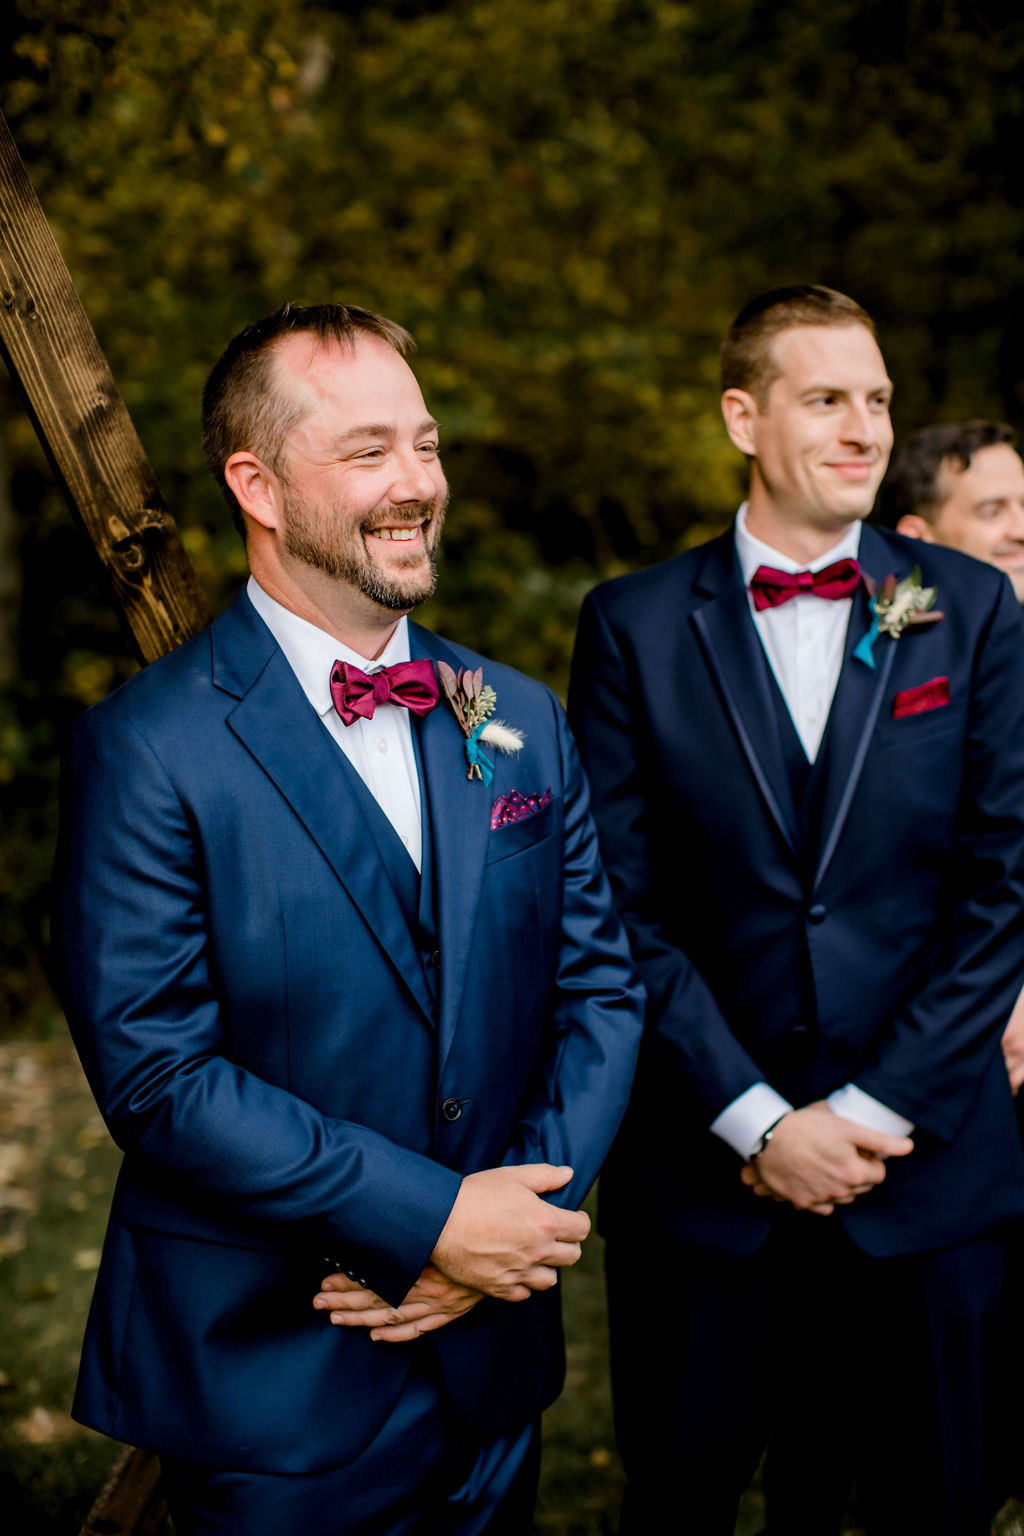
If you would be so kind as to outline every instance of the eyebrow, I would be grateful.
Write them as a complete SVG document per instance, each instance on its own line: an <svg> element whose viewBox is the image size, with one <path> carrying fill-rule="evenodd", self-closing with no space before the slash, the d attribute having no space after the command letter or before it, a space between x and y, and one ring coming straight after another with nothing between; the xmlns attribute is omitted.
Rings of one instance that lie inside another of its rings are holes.
<svg viewBox="0 0 1024 1536"><path fill-rule="evenodd" d="M367 437L382 437L393 436L396 430L394 423L371 423L353 427L340 435L337 442L342 443L355 439ZM439 423L432 418L428 418L417 427L414 436L419 436L426 432L432 431L438 428Z"/></svg>

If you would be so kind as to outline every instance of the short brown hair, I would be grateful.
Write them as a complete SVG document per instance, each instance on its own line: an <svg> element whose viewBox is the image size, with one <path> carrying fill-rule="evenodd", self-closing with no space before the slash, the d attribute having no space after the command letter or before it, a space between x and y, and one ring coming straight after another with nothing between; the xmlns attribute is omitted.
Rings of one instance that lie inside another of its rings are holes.
<svg viewBox="0 0 1024 1536"><path fill-rule="evenodd" d="M1000 445L1016 446L1016 434L1009 425L973 419L965 423L930 426L914 433L893 457L879 494L878 515L883 525L894 529L904 515L916 514L932 522L949 496L941 484L941 471L948 466L956 473L962 473L969 468L973 455L989 447Z"/></svg>
<svg viewBox="0 0 1024 1536"><path fill-rule="evenodd" d="M837 326L859 323L876 335L874 322L860 305L838 291L819 285L797 285L769 290L743 307L730 328L721 351L722 390L739 389L752 395L761 411L766 406L768 390L781 373L771 345L780 333L797 326Z"/></svg>
<svg viewBox="0 0 1024 1536"><path fill-rule="evenodd" d="M288 335L307 332L321 345L334 341L351 347L360 332L382 339L403 356L416 348L409 332L389 319L356 307L334 303L306 306L288 303L271 315L250 323L230 342L209 375L202 396L202 442L207 462L230 508L237 527L244 533L241 508L226 482L223 469L231 454L244 450L254 453L274 472L280 474L285 439L301 418L300 407L272 387L271 359L276 346Z"/></svg>

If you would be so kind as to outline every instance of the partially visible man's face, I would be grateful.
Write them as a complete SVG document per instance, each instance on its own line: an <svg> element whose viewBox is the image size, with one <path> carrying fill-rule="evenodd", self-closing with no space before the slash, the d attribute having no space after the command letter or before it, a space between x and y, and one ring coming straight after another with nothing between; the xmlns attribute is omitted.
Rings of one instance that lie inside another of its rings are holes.
<svg viewBox="0 0 1024 1536"><path fill-rule="evenodd" d="M936 514L926 520L914 519L920 530L913 535L957 549L1006 571L1012 582L1018 601L1024 603L1024 462L1009 444L995 444L976 451L966 469L958 469L954 462L946 461L940 471L937 488L945 498Z"/></svg>
<svg viewBox="0 0 1024 1536"><path fill-rule="evenodd" d="M286 440L282 478L285 549L290 556L360 591L377 605L400 613L432 596L436 581L435 555L447 505L447 486L438 455L437 423L428 414L418 383L404 359L385 342L360 333L351 349L337 344L315 347L313 337L299 334L282 343L275 358L276 381L304 404L305 414Z"/></svg>
<svg viewBox="0 0 1024 1536"><path fill-rule="evenodd" d="M869 515L893 445L889 409L891 386L879 348L868 328L857 322L839 326L797 326L781 333L774 341L774 357L782 372L770 386L764 408L750 419L754 453L754 486L759 480L775 517L784 522L825 531L841 531L841 526Z"/></svg>

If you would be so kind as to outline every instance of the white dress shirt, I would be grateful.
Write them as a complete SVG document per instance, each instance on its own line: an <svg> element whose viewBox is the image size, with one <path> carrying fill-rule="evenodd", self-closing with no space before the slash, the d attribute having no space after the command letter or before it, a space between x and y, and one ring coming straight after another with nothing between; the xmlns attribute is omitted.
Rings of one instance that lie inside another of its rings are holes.
<svg viewBox="0 0 1024 1536"><path fill-rule="evenodd" d="M327 633L272 599L251 576L247 585L247 595L277 641L312 707L351 763L404 844L419 871L422 863L422 830L420 794L409 712L404 706L388 703L378 704L371 720L360 718L347 727L334 708L329 682L335 659L349 663L370 674L385 666L411 660L407 621L403 615L382 654L376 659L363 658Z"/></svg>
<svg viewBox="0 0 1024 1536"><path fill-rule="evenodd" d="M752 536L746 526L747 503L739 508L735 526L736 549L748 595L753 622L809 762L817 757L840 673L853 598L827 599L804 592L778 607L757 612L748 586L755 571L762 564L791 574L804 569L815 572L841 559L858 557L861 525L855 521L836 545L804 567ZM793 1106L763 1081L749 1088L721 1112L709 1128L746 1160L756 1150L765 1131ZM897 1135L907 1135L915 1128L912 1123L850 1083L828 1095L828 1103L836 1114L865 1126Z"/></svg>

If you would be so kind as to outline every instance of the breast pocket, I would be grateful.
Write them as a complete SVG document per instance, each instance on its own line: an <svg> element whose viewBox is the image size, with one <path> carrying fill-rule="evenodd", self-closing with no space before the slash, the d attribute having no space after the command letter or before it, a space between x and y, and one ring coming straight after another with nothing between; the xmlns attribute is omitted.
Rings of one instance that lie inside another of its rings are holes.
<svg viewBox="0 0 1024 1536"><path fill-rule="evenodd" d="M890 717L880 722L876 739L878 747L886 750L901 749L913 752L922 751L928 744L940 749L945 740L963 740L966 728L966 715L963 708L950 704L915 714L894 718Z"/></svg>
<svg viewBox="0 0 1024 1536"><path fill-rule="evenodd" d="M533 847L554 834L560 827L559 803L553 799L537 812L490 831L486 862L492 864Z"/></svg>

